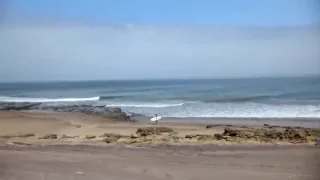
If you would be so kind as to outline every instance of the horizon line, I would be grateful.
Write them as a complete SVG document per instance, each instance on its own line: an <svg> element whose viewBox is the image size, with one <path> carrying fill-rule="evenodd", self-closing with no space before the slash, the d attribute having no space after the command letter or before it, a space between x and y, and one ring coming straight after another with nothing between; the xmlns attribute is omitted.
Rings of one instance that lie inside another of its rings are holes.
<svg viewBox="0 0 320 180"><path fill-rule="evenodd" d="M188 77L182 78L160 78L140 79L97 79L77 80L46 80L48 81L40 80L20 81L0 81L0 84L27 83L66 83L71 82L69 83L76 82L105 82L110 81L108 82L123 81L172 81L187 80L185 81L192 80L235 80L256 79L267 79L288 78L319 78L320 74L308 74L306 75L290 75L284 76L286 75L278 76L269 76L249 77L203 77L191 78L193 77L186 78Z"/></svg>

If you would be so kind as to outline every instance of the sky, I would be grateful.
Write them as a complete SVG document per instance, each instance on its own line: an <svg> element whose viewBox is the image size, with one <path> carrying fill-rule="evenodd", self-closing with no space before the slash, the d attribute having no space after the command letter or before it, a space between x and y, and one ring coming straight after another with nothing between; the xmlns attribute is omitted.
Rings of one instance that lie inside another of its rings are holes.
<svg viewBox="0 0 320 180"><path fill-rule="evenodd" d="M320 75L320 3L316 0L166 0L58 0L53 1L33 0L0 0L0 81L40 81L63 80L97 80L120 79L152 79L205 78L281 76Z"/></svg>

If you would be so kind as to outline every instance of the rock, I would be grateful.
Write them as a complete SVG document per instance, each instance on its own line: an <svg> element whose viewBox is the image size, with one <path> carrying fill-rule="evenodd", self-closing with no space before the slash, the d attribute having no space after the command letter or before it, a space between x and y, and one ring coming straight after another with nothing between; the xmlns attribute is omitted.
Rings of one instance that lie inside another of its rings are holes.
<svg viewBox="0 0 320 180"><path fill-rule="evenodd" d="M130 140L129 139L128 144L134 144L139 142L136 140Z"/></svg>
<svg viewBox="0 0 320 180"><path fill-rule="evenodd" d="M49 135L44 135L44 136L37 138L40 139L57 139L57 134L47 134Z"/></svg>
<svg viewBox="0 0 320 180"><path fill-rule="evenodd" d="M268 124L264 124L264 127L270 127L270 125Z"/></svg>
<svg viewBox="0 0 320 180"><path fill-rule="evenodd" d="M240 130L227 127L228 128L225 128L223 135L226 135L234 137L234 136L238 136L242 133L241 132Z"/></svg>
<svg viewBox="0 0 320 180"><path fill-rule="evenodd" d="M61 139L66 139L79 137L77 136L70 136L63 134L61 137Z"/></svg>
<svg viewBox="0 0 320 180"><path fill-rule="evenodd" d="M172 139L175 141L177 141L181 138L177 136L176 136L172 136Z"/></svg>
<svg viewBox="0 0 320 180"><path fill-rule="evenodd" d="M202 134L188 134L190 135L186 135L185 138L190 139L198 139L196 140L201 141L214 140L215 138L215 136L214 135Z"/></svg>
<svg viewBox="0 0 320 180"><path fill-rule="evenodd" d="M87 114L98 115L107 118L119 121L119 120L124 121L131 121L130 117L128 117L126 113L121 110L120 108L114 107L97 106L91 105L51 105L44 103L28 103L25 102L21 103L0 103L0 110L8 111L9 110L17 111L26 110L41 110L59 112L78 112Z"/></svg>
<svg viewBox="0 0 320 180"><path fill-rule="evenodd" d="M220 125L207 125L206 127L207 129L217 127Z"/></svg>
<svg viewBox="0 0 320 180"><path fill-rule="evenodd" d="M221 134L214 134L215 139L220 140L224 139L223 138L223 135Z"/></svg>
<svg viewBox="0 0 320 180"><path fill-rule="evenodd" d="M92 135L88 135L84 138L87 139L93 139L97 137L93 135Z"/></svg>
<svg viewBox="0 0 320 180"><path fill-rule="evenodd" d="M288 127L283 131L279 131L275 129L268 130L264 129L256 129L254 132L254 138L259 139L262 141L266 142L270 142L274 140L287 140L293 143L307 142L307 137L311 136L310 135L310 133L306 130L298 130L294 128Z"/></svg>
<svg viewBox="0 0 320 180"><path fill-rule="evenodd" d="M12 110L16 111L25 110L35 109L35 107L40 105L42 103L32 103L25 102L21 103L0 103L0 110L7 111Z"/></svg>
<svg viewBox="0 0 320 180"><path fill-rule="evenodd" d="M275 129L271 129L273 130L267 131L264 132L264 136L267 138L276 139L283 139L282 134L281 132L277 132Z"/></svg>
<svg viewBox="0 0 320 180"><path fill-rule="evenodd" d="M28 133L26 134L19 134L15 137L24 137L22 138L28 137L32 137L36 135L32 133Z"/></svg>
<svg viewBox="0 0 320 180"><path fill-rule="evenodd" d="M108 137L104 139L103 142L109 143L113 143L118 141L118 139L114 137Z"/></svg>
<svg viewBox="0 0 320 180"><path fill-rule="evenodd" d="M20 134L6 135L1 135L0 138L5 138L6 139L19 137L17 138L23 138L35 136L36 135L32 133L29 133L25 134Z"/></svg>
<svg viewBox="0 0 320 180"><path fill-rule="evenodd" d="M32 144L22 142L18 142L14 141L12 143L16 145L25 146L32 146Z"/></svg>
<svg viewBox="0 0 320 180"><path fill-rule="evenodd" d="M212 125L208 125L206 126L207 130L208 128L212 128L222 126L231 127L234 125L220 124L216 124Z"/></svg>
<svg viewBox="0 0 320 180"><path fill-rule="evenodd" d="M198 136L195 134L191 135L185 135L185 138L189 139L196 138Z"/></svg>
<svg viewBox="0 0 320 180"><path fill-rule="evenodd" d="M110 133L106 133L100 136L101 137L113 137L117 139L124 138L128 137L120 134Z"/></svg>
<svg viewBox="0 0 320 180"><path fill-rule="evenodd" d="M306 134L293 128L287 128L284 133L285 138L292 140L306 140Z"/></svg>
<svg viewBox="0 0 320 180"><path fill-rule="evenodd" d="M131 139L135 139L141 137L137 134L135 133L130 136Z"/></svg>
<svg viewBox="0 0 320 180"><path fill-rule="evenodd" d="M140 135L141 136L147 136L157 134L165 133L169 133L173 132L173 129L168 127L141 127L143 128L138 128L136 132L136 134Z"/></svg>

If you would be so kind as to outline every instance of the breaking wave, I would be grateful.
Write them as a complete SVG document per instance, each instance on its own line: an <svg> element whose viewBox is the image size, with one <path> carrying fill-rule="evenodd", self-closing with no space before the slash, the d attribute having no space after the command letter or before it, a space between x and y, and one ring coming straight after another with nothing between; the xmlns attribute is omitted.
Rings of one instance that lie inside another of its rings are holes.
<svg viewBox="0 0 320 180"><path fill-rule="evenodd" d="M112 107L133 107L150 108L161 108L170 107L181 106L185 104L183 103L171 104L153 103L137 104L139 103L133 104L135 103L129 104L131 103L121 103L123 104L119 103L116 103L112 104L108 104L105 106Z"/></svg>
<svg viewBox="0 0 320 180"><path fill-rule="evenodd" d="M275 96L262 95L260 95L255 96L251 96L235 97L226 97L214 99L208 100L203 101L203 102L208 103L238 103L247 102L251 102L267 99L274 97Z"/></svg>
<svg viewBox="0 0 320 180"><path fill-rule="evenodd" d="M80 98L35 98L17 97L0 97L0 102L14 102L18 103L23 102L27 102L34 103L32 102L38 103L55 102L72 102L89 101L99 101L100 99L99 95L98 97Z"/></svg>

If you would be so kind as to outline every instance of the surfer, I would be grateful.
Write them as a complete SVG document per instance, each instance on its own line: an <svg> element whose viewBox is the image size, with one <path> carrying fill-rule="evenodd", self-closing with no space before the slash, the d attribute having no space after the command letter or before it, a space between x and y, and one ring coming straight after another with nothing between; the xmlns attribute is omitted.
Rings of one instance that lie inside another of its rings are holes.
<svg viewBox="0 0 320 180"><path fill-rule="evenodd" d="M159 115L155 114L155 118L156 120L155 122L157 125L158 121L158 116Z"/></svg>
<svg viewBox="0 0 320 180"><path fill-rule="evenodd" d="M158 122L162 117L160 116L157 115L159 114L155 114L155 116L149 120L152 122L155 122L156 125Z"/></svg>
<svg viewBox="0 0 320 180"><path fill-rule="evenodd" d="M126 118L128 121L132 121L131 118L132 114L126 112Z"/></svg>

